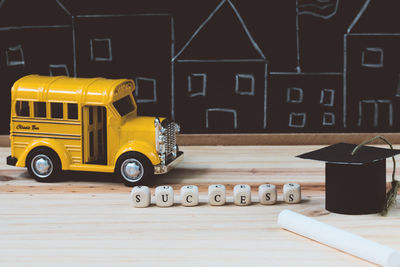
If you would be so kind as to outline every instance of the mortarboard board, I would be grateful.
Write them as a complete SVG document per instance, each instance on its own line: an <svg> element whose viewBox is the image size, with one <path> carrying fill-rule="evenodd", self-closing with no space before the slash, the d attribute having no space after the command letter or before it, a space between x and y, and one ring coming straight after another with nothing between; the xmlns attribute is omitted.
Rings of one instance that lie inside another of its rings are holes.
<svg viewBox="0 0 400 267"><path fill-rule="evenodd" d="M326 179L326 209L332 212L344 214L368 214L381 212L384 206L386 199L386 158L400 154L400 150L388 149L367 146L363 146L352 156L352 152L357 145L351 144L339 143L330 146L297 156L299 158L316 160L326 162L326 167L325 171Z"/></svg>

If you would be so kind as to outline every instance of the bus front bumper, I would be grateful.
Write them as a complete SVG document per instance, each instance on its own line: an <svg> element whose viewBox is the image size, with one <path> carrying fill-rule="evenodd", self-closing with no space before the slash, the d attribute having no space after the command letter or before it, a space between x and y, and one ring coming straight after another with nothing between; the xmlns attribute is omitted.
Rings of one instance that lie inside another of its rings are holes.
<svg viewBox="0 0 400 267"><path fill-rule="evenodd" d="M15 166L18 160L17 159L17 158L11 156L11 155L9 156L8 156L6 161L7 165Z"/></svg>
<svg viewBox="0 0 400 267"><path fill-rule="evenodd" d="M184 153L182 151L178 151L177 154L176 158L167 164L165 165L160 164L155 166L154 167L154 174L158 175L159 174L164 174L168 172L172 169L176 167L179 163L183 161L184 157Z"/></svg>

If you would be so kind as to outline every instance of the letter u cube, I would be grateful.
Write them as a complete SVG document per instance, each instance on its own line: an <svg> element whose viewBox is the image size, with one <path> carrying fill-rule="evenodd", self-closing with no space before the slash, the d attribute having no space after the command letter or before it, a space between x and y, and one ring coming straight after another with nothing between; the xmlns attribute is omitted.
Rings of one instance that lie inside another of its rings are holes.
<svg viewBox="0 0 400 267"><path fill-rule="evenodd" d="M173 205L174 203L174 192L172 187L170 186L158 186L155 191L156 205L160 207L169 207Z"/></svg>

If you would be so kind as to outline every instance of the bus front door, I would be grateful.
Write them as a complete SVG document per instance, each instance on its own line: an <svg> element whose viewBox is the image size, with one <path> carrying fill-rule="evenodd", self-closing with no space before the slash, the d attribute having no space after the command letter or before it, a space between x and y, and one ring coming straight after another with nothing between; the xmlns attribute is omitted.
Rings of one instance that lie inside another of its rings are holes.
<svg viewBox="0 0 400 267"><path fill-rule="evenodd" d="M84 163L91 164L98 164L107 165L107 155L106 151L107 147L107 140L106 136L107 132L106 123L106 108L102 106L83 106L83 144L84 148L83 151L83 155Z"/></svg>

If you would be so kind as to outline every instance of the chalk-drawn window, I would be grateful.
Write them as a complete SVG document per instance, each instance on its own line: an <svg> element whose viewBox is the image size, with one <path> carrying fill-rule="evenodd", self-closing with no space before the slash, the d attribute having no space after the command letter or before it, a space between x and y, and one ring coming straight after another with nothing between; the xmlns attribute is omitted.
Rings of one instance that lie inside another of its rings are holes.
<svg viewBox="0 0 400 267"><path fill-rule="evenodd" d="M330 112L325 112L323 115L323 119L322 124L325 126L334 126L335 124L335 114Z"/></svg>
<svg viewBox="0 0 400 267"><path fill-rule="evenodd" d="M363 51L362 52L362 63L361 61L362 66L375 68L379 68L383 67L383 56L384 58L383 50L380 48L367 48Z"/></svg>
<svg viewBox="0 0 400 267"><path fill-rule="evenodd" d="M8 47L6 51L6 56L7 66L21 66L25 65L23 50L21 45L17 45L17 46Z"/></svg>
<svg viewBox="0 0 400 267"><path fill-rule="evenodd" d="M205 96L206 94L207 79L207 75L203 73L193 73L188 76L188 92L190 97L201 96Z"/></svg>
<svg viewBox="0 0 400 267"><path fill-rule="evenodd" d="M66 64L50 64L49 67L49 75L52 76L69 76L69 72L68 68Z"/></svg>
<svg viewBox="0 0 400 267"><path fill-rule="evenodd" d="M334 106L335 92L335 90L333 89L323 89L322 91L321 89L320 104L321 104L325 106L329 106L330 107Z"/></svg>
<svg viewBox="0 0 400 267"><path fill-rule="evenodd" d="M306 113L299 113L291 112L289 115L289 127L296 128L304 128L304 127L306 123Z"/></svg>
<svg viewBox="0 0 400 267"><path fill-rule="evenodd" d="M135 93L135 95L138 103L156 103L157 101L157 84L155 79L149 78L139 77L135 79L136 86Z"/></svg>
<svg viewBox="0 0 400 267"><path fill-rule="evenodd" d="M112 61L112 56L111 39L107 38L103 39L92 39L90 40L90 44L91 60L94 61Z"/></svg>
<svg viewBox="0 0 400 267"><path fill-rule="evenodd" d="M287 88L287 103L302 103L303 101L303 90L302 88L290 87L291 88Z"/></svg>
<svg viewBox="0 0 400 267"><path fill-rule="evenodd" d="M251 74L236 74L235 81L235 92L240 95L249 95L254 96L255 90L255 79L253 75Z"/></svg>
<svg viewBox="0 0 400 267"><path fill-rule="evenodd" d="M206 109L206 128L209 129L237 129L238 125L237 118L237 112L235 109L217 108L208 108L210 109Z"/></svg>

